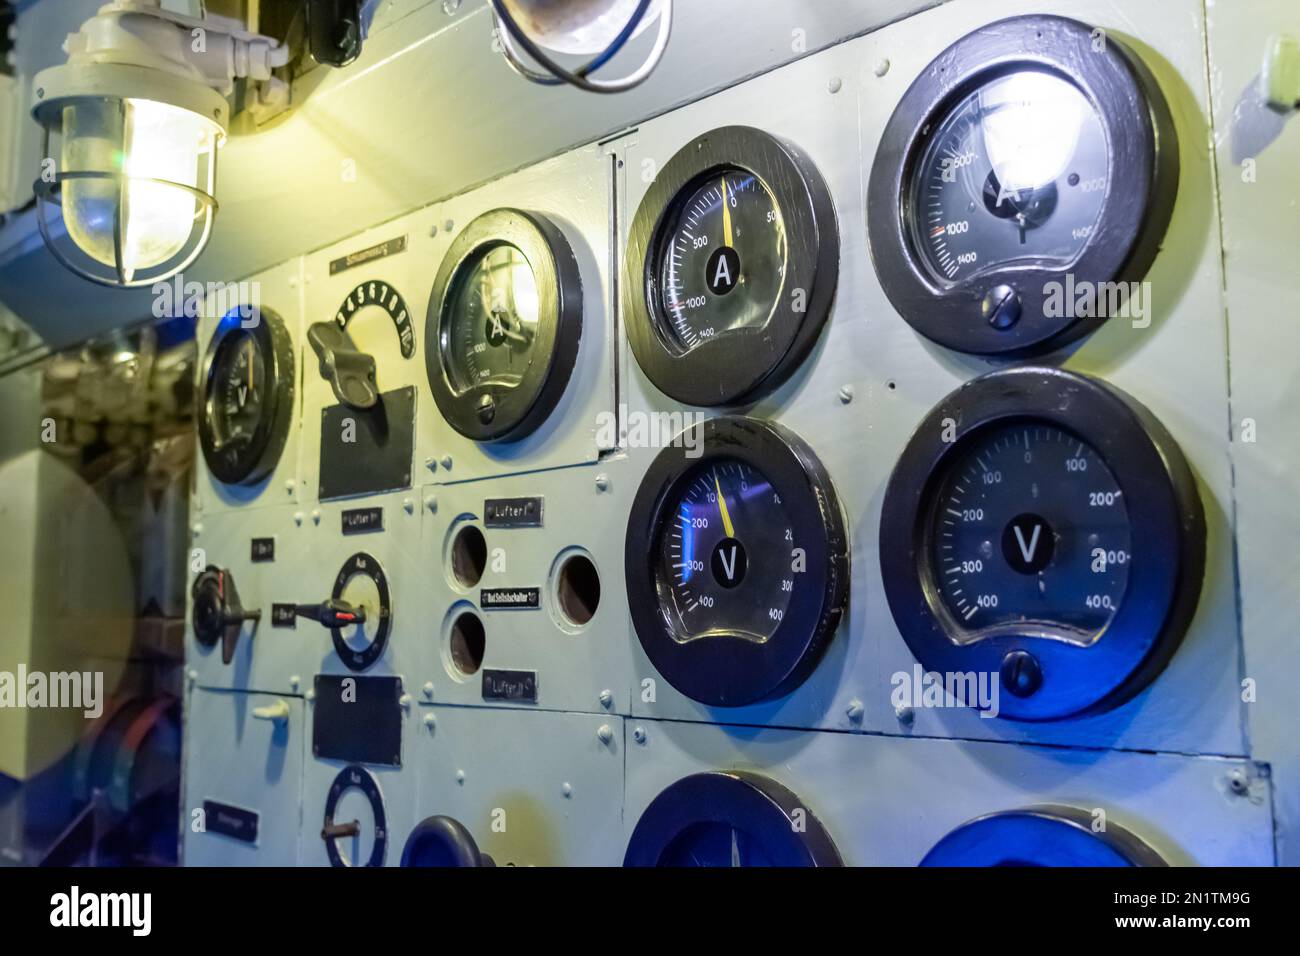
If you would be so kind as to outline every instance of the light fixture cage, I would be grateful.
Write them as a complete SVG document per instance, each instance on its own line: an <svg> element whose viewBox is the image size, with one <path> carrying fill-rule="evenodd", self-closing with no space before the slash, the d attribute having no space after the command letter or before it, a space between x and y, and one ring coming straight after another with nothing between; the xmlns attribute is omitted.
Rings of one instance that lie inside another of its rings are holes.
<svg viewBox="0 0 1300 956"><path fill-rule="evenodd" d="M34 186L38 227L48 249L63 266L91 282L108 287L133 288L148 286L189 268L206 247L218 207L215 197L218 149L225 137L229 105L216 91L170 76L161 91L156 71L121 65L94 64L82 67L58 67L37 76L37 104L32 113L43 129L44 167ZM163 255L141 253L150 220L164 232ZM151 117L154 143L140 139L141 115ZM50 149L56 135L60 138L58 158ZM61 236L55 228L55 208L63 227ZM93 238L96 255L83 245ZM195 142L184 143L186 132L194 133ZM89 222L81 221L90 210Z"/></svg>

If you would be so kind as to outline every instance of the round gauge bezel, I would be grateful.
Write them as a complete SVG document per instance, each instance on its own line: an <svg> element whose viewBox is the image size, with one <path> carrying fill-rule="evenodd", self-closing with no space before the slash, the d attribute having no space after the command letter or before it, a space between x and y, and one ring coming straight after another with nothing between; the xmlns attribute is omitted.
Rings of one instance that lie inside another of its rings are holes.
<svg viewBox="0 0 1300 956"><path fill-rule="evenodd" d="M223 484L248 486L257 484L271 474L277 464L286 444L292 418L295 391L293 346L282 318L268 307L256 307L248 320L241 316L239 306L230 310L219 322L210 339L201 365L202 403L198 417L199 441L209 473ZM211 408L217 373L217 358L222 346L234 332L251 332L255 348L261 353L269 387L264 402L265 409L245 450L230 461L217 451ZM254 324L250 326L243 324L250 319Z"/></svg>
<svg viewBox="0 0 1300 956"><path fill-rule="evenodd" d="M481 852L468 829L456 819L443 815L425 817L412 830L403 848L400 863L401 867L420 867L425 865L420 862L421 855L430 846L440 847L451 861L447 866L458 867L492 867L494 863L490 855Z"/></svg>
<svg viewBox="0 0 1300 956"><path fill-rule="evenodd" d="M687 405L721 407L751 403L783 383L812 351L829 316L838 280L839 237L834 205L823 178L812 161L794 146L756 128L735 126L712 130L685 145L661 168L640 203L630 228L625 256L623 304L629 343L641 369L662 393ZM731 330L682 353L668 330L671 321L662 304L661 261L677 211L703 181L732 169L754 175L772 196L784 223L787 251L783 289L765 325ZM802 298L789 294L798 288L805 291Z"/></svg>
<svg viewBox="0 0 1300 956"><path fill-rule="evenodd" d="M628 605L639 641L652 665L678 692L709 706L736 707L778 697L797 687L811 672L834 635L848 601L849 545L841 508L828 474L808 446L787 430L771 422L743 417L720 417L698 426L698 455L683 440L663 449L648 468L631 507L626 537L625 566ZM738 461L762 474L779 496L797 536L793 546L804 549L805 569L795 576L795 585L783 618L765 642L737 634L721 634L681 641L670 628L676 623L661 603L658 542L672 516L672 507L688 487L697 469L714 457Z"/></svg>
<svg viewBox="0 0 1300 956"><path fill-rule="evenodd" d="M946 835L928 852L919 865L923 867L986 867L1008 865L1069 867L1164 867L1169 865L1158 852L1129 830L1108 820L1103 831L1093 830L1093 813L1079 808L1057 805L1045 805L989 814L964 823ZM1014 854L1003 853L1003 848L1014 848ZM1007 863L1007 855L1014 855L1015 862Z"/></svg>
<svg viewBox="0 0 1300 956"><path fill-rule="evenodd" d="M332 600L341 600L347 584L353 577L362 576L370 578L375 584L379 597L380 605L387 613L382 616L371 643L361 651L355 650L348 645L342 628L331 628L330 632L336 654L351 671L364 671L380 659L386 648L392 624L393 613L388 578L380 562L372 555L366 552L357 552L347 559L336 576L331 595Z"/></svg>
<svg viewBox="0 0 1300 956"><path fill-rule="evenodd" d="M365 796L371 807L375 826L374 843L365 867L382 867L385 859L388 836L383 795L378 781L371 772L364 767L356 764L352 764L343 768L334 779L327 794L324 813L323 828L331 825L340 799L349 789L357 789ZM336 839L325 839L326 853L332 867L348 867L352 865L343 859L338 850Z"/></svg>
<svg viewBox="0 0 1300 956"><path fill-rule="evenodd" d="M426 317L425 340L426 371L431 390L443 418L460 434L477 442L507 442L522 439L537 429L558 404L570 380L578 355L583 323L582 277L573 250L563 232L545 216L507 207L488 212L471 221L455 239L443 259L431 293ZM535 358L517 386L488 382L460 390L454 386L446 353L446 338L450 330L452 292L481 255L502 244L516 247L530 266L539 295L537 334L532 346ZM479 403L486 397L495 404L489 421L480 419Z"/></svg>
<svg viewBox="0 0 1300 956"><path fill-rule="evenodd" d="M676 781L657 795L640 817L629 840L624 861L624 867L655 867L675 840L690 828L703 823L730 825L752 836L761 834L764 849L775 867L838 867L844 865L837 848L820 821L791 790L771 779L754 773L735 771L713 771L695 774Z"/></svg>
<svg viewBox="0 0 1300 956"><path fill-rule="evenodd" d="M1126 702L1149 684L1173 656L1195 612L1204 578L1206 539L1205 517L1193 474L1176 442L1150 412L1129 396L1098 380L1058 369L1027 367L993 372L964 385L937 405L917 428L892 472L883 500L879 542L881 569L888 603L900 633L918 661L928 670L943 673L991 673L997 681L1005 655L1020 649L1034 655L1041 669L1042 686L1025 698L1001 689L998 715L1013 720L1048 721L1100 713ZM931 545L932 501L950 471L982 433L1008 423L1042 424L1058 427L1091 446L1116 479L1127 507L1131 544L1128 585L1121 604L1097 638L1085 645L1069 638L1078 631L1035 623L1022 634L997 634L960 645L951 638L952 620L936 584Z"/></svg>
<svg viewBox="0 0 1300 956"><path fill-rule="evenodd" d="M1109 296L1097 296L1097 315L1049 317L1043 313L1052 282L1066 289L1069 274L1076 285L1140 281L1154 261L1171 220L1179 183L1178 141L1170 109L1158 83L1141 60L1108 33L1099 39L1093 27L1062 17L1034 15L1002 20L963 37L936 58L905 92L883 132L870 175L867 207L870 250L881 285L896 310L917 332L940 345L966 353L1020 358L1055 350L1091 332L1105 321ZM943 119L976 89L1000 77L1023 70L1041 70L1075 85L1096 112L1108 142L1109 174L1102 211L1082 252L1071 264L1021 264L995 269L950 285L940 284L930 273L913 241L909 221L913 176L932 134L942 127ZM1007 285L1020 295L1021 317L1008 328L995 327L983 313L986 294Z"/></svg>

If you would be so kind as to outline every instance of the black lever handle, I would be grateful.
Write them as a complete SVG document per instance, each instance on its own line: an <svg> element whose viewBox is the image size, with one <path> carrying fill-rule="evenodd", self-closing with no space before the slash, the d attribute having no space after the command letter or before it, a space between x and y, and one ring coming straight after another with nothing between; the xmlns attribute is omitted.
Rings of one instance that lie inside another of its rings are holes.
<svg viewBox="0 0 1300 956"><path fill-rule="evenodd" d="M359 410L368 410L377 404L379 395L376 379L376 365L374 357L358 350L345 329L332 322L320 322L309 326L307 337L319 359L321 375L329 382L337 399L342 403Z"/></svg>
<svg viewBox="0 0 1300 956"><path fill-rule="evenodd" d="M340 600L331 599L317 604L300 604L295 606L295 615L317 622L328 628L333 629L365 622L365 609Z"/></svg>

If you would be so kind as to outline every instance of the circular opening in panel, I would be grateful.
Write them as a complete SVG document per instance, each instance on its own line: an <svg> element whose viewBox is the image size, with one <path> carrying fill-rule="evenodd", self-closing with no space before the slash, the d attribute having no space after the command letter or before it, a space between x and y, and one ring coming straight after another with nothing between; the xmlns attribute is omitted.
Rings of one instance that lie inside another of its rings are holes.
<svg viewBox="0 0 1300 956"><path fill-rule="evenodd" d="M576 627L583 627L591 621L599 606L601 594L600 578L594 563L586 553L576 552L562 559L556 578L556 600L559 611L565 621Z"/></svg>
<svg viewBox="0 0 1300 956"><path fill-rule="evenodd" d="M484 626L480 618L472 612L466 611L456 616L452 623L449 636L449 652L452 665L461 676L467 677L477 673L481 666L484 658L486 638Z"/></svg>
<svg viewBox="0 0 1300 956"><path fill-rule="evenodd" d="M457 531L452 541L450 561L453 578L462 587L468 589L477 586L485 571L487 558L487 547L484 534L476 525L466 524Z"/></svg>

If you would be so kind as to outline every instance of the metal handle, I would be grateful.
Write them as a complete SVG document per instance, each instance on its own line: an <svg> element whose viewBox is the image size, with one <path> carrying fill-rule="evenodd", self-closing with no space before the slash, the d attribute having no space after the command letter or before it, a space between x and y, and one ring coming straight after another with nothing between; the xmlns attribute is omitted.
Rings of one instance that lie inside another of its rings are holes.
<svg viewBox="0 0 1300 956"><path fill-rule="evenodd" d="M252 714L255 719L270 721L278 726L285 724L290 716L290 706L284 699L277 699L274 703L253 708Z"/></svg>

